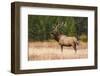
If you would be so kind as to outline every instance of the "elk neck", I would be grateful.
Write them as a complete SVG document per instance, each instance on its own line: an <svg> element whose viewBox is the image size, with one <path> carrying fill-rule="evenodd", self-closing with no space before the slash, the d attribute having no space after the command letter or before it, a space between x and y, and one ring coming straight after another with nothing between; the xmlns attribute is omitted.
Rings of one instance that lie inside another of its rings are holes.
<svg viewBox="0 0 100 76"><path fill-rule="evenodd" d="M54 34L54 38L58 43L59 41L60 35L61 34L57 32L57 33Z"/></svg>

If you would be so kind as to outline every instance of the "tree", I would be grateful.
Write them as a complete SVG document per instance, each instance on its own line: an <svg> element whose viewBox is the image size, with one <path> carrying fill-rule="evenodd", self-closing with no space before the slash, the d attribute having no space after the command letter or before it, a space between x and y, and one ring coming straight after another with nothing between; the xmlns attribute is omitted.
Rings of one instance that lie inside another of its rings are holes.
<svg viewBox="0 0 100 76"><path fill-rule="evenodd" d="M38 41L50 40L51 39L51 35L49 34L53 31L53 27L56 26L57 23L62 23L62 22L65 24L61 25L62 26L58 28L59 32L68 36L76 36L77 38L81 36L83 34L85 34L87 37L87 30L88 32L87 27L88 29L87 24L88 26L87 22L87 18L85 17L75 17L61 16L50 16L36 15L28 15L28 36L29 40Z"/></svg>

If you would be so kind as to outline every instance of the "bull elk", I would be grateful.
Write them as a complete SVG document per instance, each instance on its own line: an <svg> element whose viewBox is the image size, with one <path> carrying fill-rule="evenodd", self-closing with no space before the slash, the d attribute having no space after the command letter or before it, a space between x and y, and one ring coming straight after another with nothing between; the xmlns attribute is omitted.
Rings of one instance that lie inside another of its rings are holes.
<svg viewBox="0 0 100 76"><path fill-rule="evenodd" d="M52 30L51 34L56 41L58 42L61 47L61 51L63 52L63 46L70 47L71 45L76 53L77 51L76 45L77 46L78 45L78 41L76 37L69 37L63 34L61 34L58 30L58 26L59 28L63 25L65 24L63 23L59 24L59 23L55 26L57 27L53 27L53 32Z"/></svg>

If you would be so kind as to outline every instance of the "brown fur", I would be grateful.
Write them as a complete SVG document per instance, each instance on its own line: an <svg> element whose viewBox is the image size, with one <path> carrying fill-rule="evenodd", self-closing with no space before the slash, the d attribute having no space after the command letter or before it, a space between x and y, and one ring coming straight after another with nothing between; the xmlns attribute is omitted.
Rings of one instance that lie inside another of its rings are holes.
<svg viewBox="0 0 100 76"><path fill-rule="evenodd" d="M68 37L65 35L61 34L58 32L53 31L52 34L54 39L58 42L61 47L61 51L63 52L63 46L70 47L71 45L74 49L76 53L77 51L76 45L78 44L78 43L77 39L74 37Z"/></svg>

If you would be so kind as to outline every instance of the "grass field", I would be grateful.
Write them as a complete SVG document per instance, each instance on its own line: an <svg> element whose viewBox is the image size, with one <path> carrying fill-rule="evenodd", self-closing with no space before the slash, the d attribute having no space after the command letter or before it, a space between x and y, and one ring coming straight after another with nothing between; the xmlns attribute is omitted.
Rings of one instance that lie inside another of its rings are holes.
<svg viewBox="0 0 100 76"><path fill-rule="evenodd" d="M64 47L63 52L61 52L61 49L58 43L54 41L48 41L50 42L45 41L43 42L29 42L28 58L30 60L53 60L57 59L55 60L60 59L74 59L87 58L88 56L88 54L87 43L81 42L80 43L77 47L77 53L75 53L74 49L71 47Z"/></svg>

